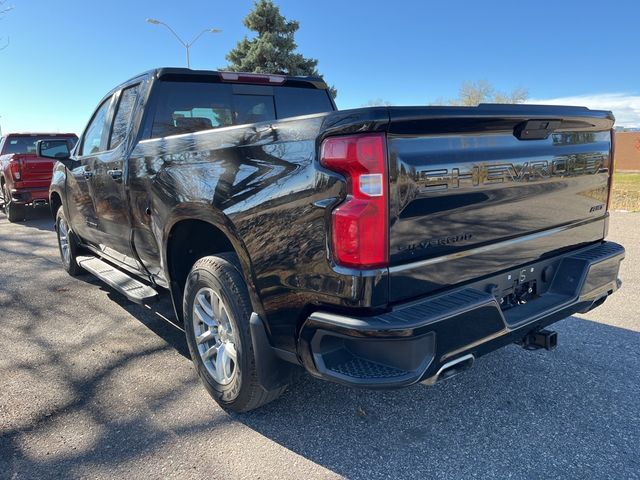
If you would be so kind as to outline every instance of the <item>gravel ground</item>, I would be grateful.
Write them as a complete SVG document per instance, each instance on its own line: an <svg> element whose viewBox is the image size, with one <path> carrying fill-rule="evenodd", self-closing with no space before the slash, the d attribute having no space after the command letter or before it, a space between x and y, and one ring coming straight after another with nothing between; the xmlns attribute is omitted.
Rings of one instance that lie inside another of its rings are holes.
<svg viewBox="0 0 640 480"><path fill-rule="evenodd" d="M640 478L640 268L640 214L613 214L610 238L626 245L627 256L622 269L623 289L597 310L558 323L559 347L554 352L529 352L512 345L480 359L473 370L433 387L420 385L399 391L381 392L355 390L306 378L294 386L278 401L244 416L226 414L209 398L191 366L182 332L171 322L172 312L166 299L152 309L134 305L89 276L72 279L60 268L55 237L46 210L39 210L25 223L12 225L0 214L0 478L278 478Z"/></svg>

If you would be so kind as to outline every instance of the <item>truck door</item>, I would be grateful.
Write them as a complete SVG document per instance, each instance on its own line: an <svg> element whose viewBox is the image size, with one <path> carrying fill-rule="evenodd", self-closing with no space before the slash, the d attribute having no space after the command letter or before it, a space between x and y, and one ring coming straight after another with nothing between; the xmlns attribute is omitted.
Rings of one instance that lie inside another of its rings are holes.
<svg viewBox="0 0 640 480"><path fill-rule="evenodd" d="M98 230L98 219L92 194L90 181L94 173L94 166L96 159L106 148L108 133L107 127L110 114L112 108L113 96L110 96L99 105L76 148L73 157L73 166L67 176L67 204L70 224L73 230L84 240L90 243L97 243L99 239Z"/></svg>
<svg viewBox="0 0 640 480"><path fill-rule="evenodd" d="M106 151L95 158L91 180L92 195L98 220L98 226L99 248L107 255L139 271L141 267L135 259L135 255L132 250L131 233L131 219L127 196L126 185L125 159L128 151L130 123L138 96L139 84L134 84L126 87L115 94L113 121L107 130Z"/></svg>

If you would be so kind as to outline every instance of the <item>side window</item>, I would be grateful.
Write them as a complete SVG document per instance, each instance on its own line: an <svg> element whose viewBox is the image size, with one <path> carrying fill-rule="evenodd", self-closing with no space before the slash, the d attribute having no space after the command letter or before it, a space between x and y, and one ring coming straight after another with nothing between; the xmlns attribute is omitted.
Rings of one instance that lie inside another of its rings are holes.
<svg viewBox="0 0 640 480"><path fill-rule="evenodd" d="M108 148L112 149L117 147L124 141L136 101L139 85L126 88L122 91L116 113Z"/></svg>
<svg viewBox="0 0 640 480"><path fill-rule="evenodd" d="M102 103L96 112L84 135L80 155L83 156L94 154L106 150L106 145L103 141L104 135L103 136L108 112L112 97L110 97Z"/></svg>

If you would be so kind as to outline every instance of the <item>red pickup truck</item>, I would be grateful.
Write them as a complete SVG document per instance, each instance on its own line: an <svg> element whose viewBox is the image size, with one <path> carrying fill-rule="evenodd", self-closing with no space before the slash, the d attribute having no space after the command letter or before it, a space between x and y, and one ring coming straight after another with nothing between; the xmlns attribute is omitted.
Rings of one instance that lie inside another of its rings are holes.
<svg viewBox="0 0 640 480"><path fill-rule="evenodd" d="M36 205L48 203L48 194L55 160L48 158L39 157L36 153L36 141L46 139L67 139L70 150L75 144L78 137L71 133L28 133L20 134L12 133L0 139L0 207L4 209L10 222L16 222L24 219L27 205ZM65 154L61 149L61 155Z"/></svg>

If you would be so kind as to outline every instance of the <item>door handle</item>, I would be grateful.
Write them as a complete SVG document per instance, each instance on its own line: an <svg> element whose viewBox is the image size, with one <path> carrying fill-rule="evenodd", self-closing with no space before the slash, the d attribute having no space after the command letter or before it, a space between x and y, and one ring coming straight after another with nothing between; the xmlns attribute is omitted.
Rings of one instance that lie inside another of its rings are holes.
<svg viewBox="0 0 640 480"><path fill-rule="evenodd" d="M83 175L85 179L91 179L89 178L93 177L93 172L84 170L86 171L83 171Z"/></svg>
<svg viewBox="0 0 640 480"><path fill-rule="evenodd" d="M114 180L118 180L122 179L123 173L123 171L119 169L115 169L117 170L109 170L108 173Z"/></svg>

